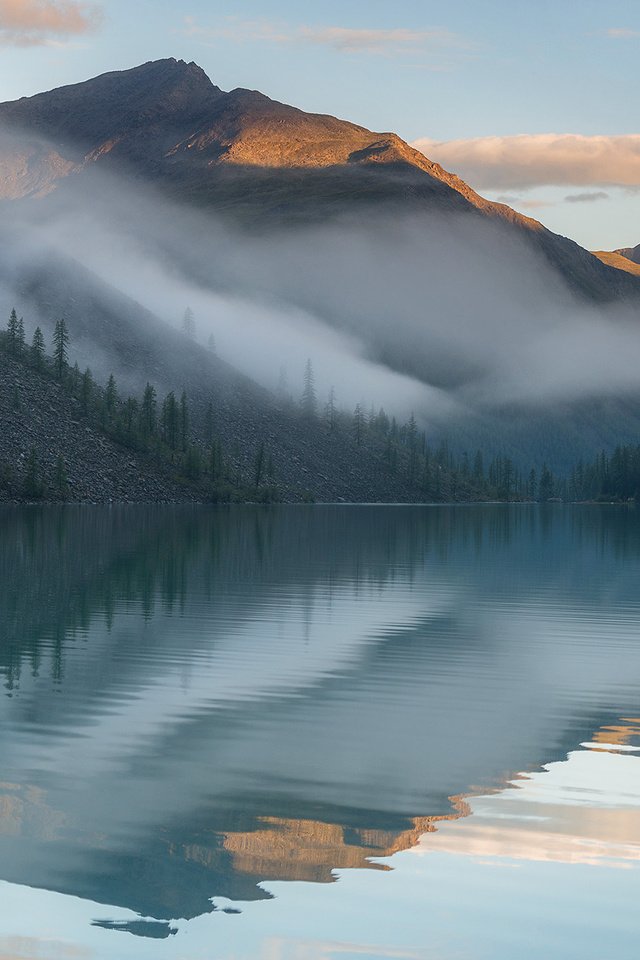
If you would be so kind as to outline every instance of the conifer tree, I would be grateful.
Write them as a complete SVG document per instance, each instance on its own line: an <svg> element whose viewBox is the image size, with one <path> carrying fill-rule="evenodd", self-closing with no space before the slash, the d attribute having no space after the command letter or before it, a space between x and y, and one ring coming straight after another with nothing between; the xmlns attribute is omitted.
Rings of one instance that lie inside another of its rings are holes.
<svg viewBox="0 0 640 960"><path fill-rule="evenodd" d="M42 370L45 365L45 344L43 335L40 327L38 325L34 332L30 352L31 361L36 370Z"/></svg>
<svg viewBox="0 0 640 960"><path fill-rule="evenodd" d="M186 392L183 390L180 401L180 432L181 448L183 452L187 450L189 431L189 412Z"/></svg>
<svg viewBox="0 0 640 960"><path fill-rule="evenodd" d="M365 420L360 402L358 403L354 409L353 420L353 431L355 440L357 445L360 446L362 442Z"/></svg>
<svg viewBox="0 0 640 960"><path fill-rule="evenodd" d="M111 419L114 415L118 401L118 393L115 379L113 373L111 373L108 380L105 390L105 404L108 417Z"/></svg>
<svg viewBox="0 0 640 960"><path fill-rule="evenodd" d="M317 400L315 388L315 380L311 360L308 359L305 366L304 379L304 385L301 402L302 411L305 418L311 420L315 419L317 411Z"/></svg>
<svg viewBox="0 0 640 960"><path fill-rule="evenodd" d="M14 354L17 353L18 347L18 336L19 322L15 308L12 308L7 325L7 332L9 351Z"/></svg>
<svg viewBox="0 0 640 960"><path fill-rule="evenodd" d="M187 307L183 315L182 324L183 333L191 339L195 339L196 333L196 326L194 314L190 307Z"/></svg>
<svg viewBox="0 0 640 960"><path fill-rule="evenodd" d="M140 426L143 437L147 439L155 435L157 426L157 404L155 388L151 384L147 382L144 392L140 412Z"/></svg>
<svg viewBox="0 0 640 960"><path fill-rule="evenodd" d="M161 423L162 439L172 451L176 450L178 443L178 428L179 422L178 405L173 391L171 391L164 400L162 408Z"/></svg>
<svg viewBox="0 0 640 960"><path fill-rule="evenodd" d="M327 403L325 407L325 422L330 432L334 431L336 426L337 416L335 388L332 386L329 392Z"/></svg>
<svg viewBox="0 0 640 960"><path fill-rule="evenodd" d="M31 447L25 466L25 471L23 481L23 494L30 499L38 499L42 497L44 491L40 476L39 466L37 454L35 447Z"/></svg>
<svg viewBox="0 0 640 960"><path fill-rule="evenodd" d="M25 345L25 334L24 321L21 316L18 321L16 340L16 347L18 353L23 353Z"/></svg>
<svg viewBox="0 0 640 960"><path fill-rule="evenodd" d="M58 379L63 380L68 364L68 356L69 334L65 320L62 318L56 321L53 337L53 354L54 368Z"/></svg>
<svg viewBox="0 0 640 960"><path fill-rule="evenodd" d="M138 402L134 397L129 396L124 405L122 413L122 423L125 435L128 441L132 441L135 435L136 427L139 417L139 407Z"/></svg>
<svg viewBox="0 0 640 960"><path fill-rule="evenodd" d="M80 400L82 412L87 415L93 394L94 384L92 374L90 368L87 367L83 375L82 376L80 388Z"/></svg>

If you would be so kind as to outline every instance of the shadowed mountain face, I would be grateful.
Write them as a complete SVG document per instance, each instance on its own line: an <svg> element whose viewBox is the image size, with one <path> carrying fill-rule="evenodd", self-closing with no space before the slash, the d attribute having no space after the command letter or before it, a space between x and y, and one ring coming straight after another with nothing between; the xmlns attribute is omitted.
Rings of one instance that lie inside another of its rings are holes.
<svg viewBox="0 0 640 960"><path fill-rule="evenodd" d="M95 166L107 170L123 170L160 185L173 196L210 206L233 215L236 220L267 223L301 221L343 212L358 204L392 203L428 211L478 213L513 227L559 271L571 287L601 301L638 293L636 279L610 268L572 242L551 233L539 223L482 198L468 186L391 133L377 133L330 116L309 114L244 88L222 93L197 65L169 58L0 106L2 176L0 198L42 197L65 181Z"/></svg>

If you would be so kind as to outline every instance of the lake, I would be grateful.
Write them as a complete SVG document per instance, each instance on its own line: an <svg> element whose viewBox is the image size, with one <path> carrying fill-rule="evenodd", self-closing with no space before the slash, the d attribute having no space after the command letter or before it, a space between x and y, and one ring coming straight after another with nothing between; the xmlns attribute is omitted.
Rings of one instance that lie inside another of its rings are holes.
<svg viewBox="0 0 640 960"><path fill-rule="evenodd" d="M640 513L631 507L546 505L461 506L3 507L0 511L0 903L1 960L179 960L505 960L522 959L637 960L640 924Z"/></svg>

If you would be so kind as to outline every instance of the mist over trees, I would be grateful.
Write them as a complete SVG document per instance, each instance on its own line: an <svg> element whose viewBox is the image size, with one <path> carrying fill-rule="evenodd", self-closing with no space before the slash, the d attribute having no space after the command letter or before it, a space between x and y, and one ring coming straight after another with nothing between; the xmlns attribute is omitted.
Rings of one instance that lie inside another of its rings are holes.
<svg viewBox="0 0 640 960"><path fill-rule="evenodd" d="M602 453L592 463L579 462L568 477L555 477L546 463L532 465L524 471L507 455L488 457L482 449L457 454L446 440L431 443L412 412L404 423L372 403L366 412L363 400L351 411L340 407L335 389L331 386L324 405L317 398L313 360L308 358L303 368L300 401L294 404L285 367L281 367L276 397L287 416L305 423L305 443L312 446L327 435L344 450L352 449L352 463L377 463L397 488L399 497L432 502L479 500L526 501L621 499L635 498L640 491L640 446L620 446L610 455ZM211 400L195 416L186 390L169 390L160 397L154 384L148 381L138 395L121 390L113 372L100 385L88 367L81 373L77 363L71 364L72 336L64 317L55 322L49 356L41 327L35 328L30 346L26 342L23 321L12 308L5 331L0 334L0 348L40 376L52 379L76 403L78 413L122 446L144 452L203 500L278 500L277 469L267 438L257 437L253 451L243 463L238 450L222 441L216 430L216 408ZM73 496L73 484L69 481L64 449L59 449L52 478L44 485L38 452L33 448L22 465L3 464L0 485L26 499L67 499Z"/></svg>

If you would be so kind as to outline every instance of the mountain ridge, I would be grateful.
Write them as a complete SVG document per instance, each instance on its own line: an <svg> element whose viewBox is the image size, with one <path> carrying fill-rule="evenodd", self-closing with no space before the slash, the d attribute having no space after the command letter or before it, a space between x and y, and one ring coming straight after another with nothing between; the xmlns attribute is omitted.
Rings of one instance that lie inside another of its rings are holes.
<svg viewBox="0 0 640 960"><path fill-rule="evenodd" d="M222 92L196 63L167 58L122 71L114 71L89 80L0 105L0 161L0 199L43 198L73 175L81 175L91 168L123 170L163 187L173 196L253 221L302 221L335 213L350 205L390 203L462 213L476 212L515 229L564 276L568 286L592 299L603 300L640 296L640 283L633 277L601 262L572 241L550 232L539 222L480 196L472 187L410 146L395 133L377 132L327 114L311 114L245 88Z"/></svg>

